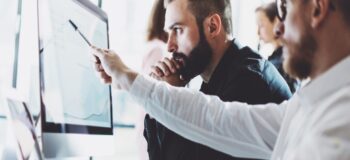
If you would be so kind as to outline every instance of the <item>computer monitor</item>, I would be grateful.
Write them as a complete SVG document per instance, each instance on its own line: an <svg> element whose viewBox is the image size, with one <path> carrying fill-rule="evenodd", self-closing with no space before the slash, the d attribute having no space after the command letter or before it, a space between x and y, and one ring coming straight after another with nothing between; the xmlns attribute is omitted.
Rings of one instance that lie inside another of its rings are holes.
<svg viewBox="0 0 350 160"><path fill-rule="evenodd" d="M106 13L87 0L38 0L38 26L39 30L40 78L41 109L42 117L42 133L43 151L46 158L61 157L93 156L98 155L112 155L114 150L111 91L110 86L102 84L96 75L93 67L92 58L90 47L84 38L95 46L103 48L109 48L108 23L108 19Z"/></svg>
<svg viewBox="0 0 350 160"><path fill-rule="evenodd" d="M8 94L7 100L8 112L8 117L11 125L10 126L16 139L17 149L18 154L17 159L27 160L34 156L35 156L35 159L42 160L43 158L35 128L35 122L29 109L27 105L19 95L20 94ZM35 150L36 155L32 155Z"/></svg>

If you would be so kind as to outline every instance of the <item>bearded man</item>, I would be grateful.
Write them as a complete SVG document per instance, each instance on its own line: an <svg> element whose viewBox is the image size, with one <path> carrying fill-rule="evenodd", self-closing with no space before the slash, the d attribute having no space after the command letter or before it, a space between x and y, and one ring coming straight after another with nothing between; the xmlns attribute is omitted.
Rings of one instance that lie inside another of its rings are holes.
<svg viewBox="0 0 350 160"><path fill-rule="evenodd" d="M215 95L225 102L238 101L250 104L254 104L279 103L290 98L291 94L290 90L286 82L272 64L262 58L248 47L240 47L236 40L231 40L232 23L231 8L230 0L165 0L166 13L164 30L168 33L169 37L167 45L169 51L172 55L172 59L165 59L153 67L153 72L151 75L157 79L165 81L175 86L182 86L186 84L195 76L200 75L203 81L200 91L208 95ZM219 152L208 147L191 141L179 135L165 127L154 119L147 115L145 119L145 129L144 134L148 144L148 151L150 160L201 160L205 159L214 160L236 160L244 158L235 157ZM179 66L178 71L174 73L168 70L171 66L176 67L177 61Z"/></svg>

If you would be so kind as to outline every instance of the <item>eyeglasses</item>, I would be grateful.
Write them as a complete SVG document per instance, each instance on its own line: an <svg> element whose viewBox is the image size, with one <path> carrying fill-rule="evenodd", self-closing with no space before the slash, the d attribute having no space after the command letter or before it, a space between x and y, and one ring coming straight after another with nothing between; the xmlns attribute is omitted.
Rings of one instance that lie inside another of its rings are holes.
<svg viewBox="0 0 350 160"><path fill-rule="evenodd" d="M278 13L277 15L279 19L281 22L285 20L287 12L286 7L286 0L276 0L277 8L277 13Z"/></svg>

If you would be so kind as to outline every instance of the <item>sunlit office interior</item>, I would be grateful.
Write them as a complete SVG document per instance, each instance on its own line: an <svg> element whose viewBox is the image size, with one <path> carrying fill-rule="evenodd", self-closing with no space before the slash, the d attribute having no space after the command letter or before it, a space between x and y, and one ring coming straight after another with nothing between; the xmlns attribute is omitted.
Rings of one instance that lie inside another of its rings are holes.
<svg viewBox="0 0 350 160"><path fill-rule="evenodd" d="M148 160L147 145L143 134L145 111L124 91L115 89L103 84L91 70L91 66L87 65L91 62L89 42L101 48L109 48L117 52L127 65L139 72L146 72L143 63L150 46L147 37L147 29L155 0L10 0L0 0L0 158L5 160L26 159L55 159L100 160ZM262 42L259 38L256 11L256 7L273 0L231 0L232 10L232 36L239 41L241 45L248 46L266 59L271 55L273 48L271 44ZM202 79L196 76L186 87L197 90L201 87Z"/></svg>

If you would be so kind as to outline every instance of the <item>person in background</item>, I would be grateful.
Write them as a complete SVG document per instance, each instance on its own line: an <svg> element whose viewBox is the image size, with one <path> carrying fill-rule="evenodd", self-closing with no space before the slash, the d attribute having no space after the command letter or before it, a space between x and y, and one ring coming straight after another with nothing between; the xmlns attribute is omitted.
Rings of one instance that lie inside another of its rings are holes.
<svg viewBox="0 0 350 160"><path fill-rule="evenodd" d="M283 66L282 41L281 43L280 36L281 34L275 31L274 29L280 22L277 15L277 9L276 11L277 6L275 2L269 2L271 3L264 4L260 6L255 10L257 23L258 27L258 35L261 41L262 41L266 44L270 44L273 46L274 50L272 54L268 57L268 59L277 69L286 81L292 93L296 93L295 92L300 86L300 82L296 79L292 78L284 71Z"/></svg>
<svg viewBox="0 0 350 160"><path fill-rule="evenodd" d="M164 0L155 0L148 22L147 33L147 51L143 58L142 66L143 72L147 74L151 73L151 67L159 61L162 60L167 52L166 49L166 44L168 37L168 35L164 30L165 15Z"/></svg>
<svg viewBox="0 0 350 160"><path fill-rule="evenodd" d="M151 67L159 61L161 61L165 56L167 52L166 48L166 44L168 36L164 30L165 12L164 4L164 0L155 0L152 8L148 22L146 39L147 37L147 44L146 51L143 57L142 66L142 72L145 74L151 74ZM148 149L155 147L150 144L145 141L149 139L155 138L153 133L151 133L145 129L144 125L150 125L147 127L155 126L155 120L153 119L142 110L141 109L138 122L141 122L136 124L136 129L138 132L137 136L139 144L139 156L140 160L145 160L149 159L147 152L151 152L153 151ZM144 123L145 119L149 120L151 124Z"/></svg>

